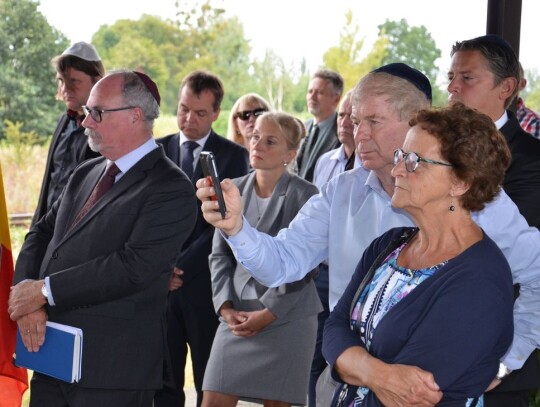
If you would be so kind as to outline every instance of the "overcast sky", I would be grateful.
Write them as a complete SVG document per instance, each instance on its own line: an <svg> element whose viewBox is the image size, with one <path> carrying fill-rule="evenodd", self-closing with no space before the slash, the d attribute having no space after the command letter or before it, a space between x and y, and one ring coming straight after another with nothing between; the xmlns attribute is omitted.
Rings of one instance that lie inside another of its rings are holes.
<svg viewBox="0 0 540 407"><path fill-rule="evenodd" d="M485 34L487 0L454 0L446 2L429 0L331 0L274 0L270 1L230 0L213 0L212 5L225 9L228 16L237 15L244 26L246 38L250 40L254 57L262 57L267 48L271 48L289 63L297 63L305 57L311 70L316 69L322 62L322 54L330 47L337 44L346 11L351 9L365 39L364 48L369 50L377 34L377 26L387 19L394 20L405 18L410 25L425 25L444 55L437 63L443 74L448 69L450 48L453 42ZM144 13L167 18L175 18L175 0L41 0L40 10L52 25L61 31L73 42L82 40L89 41L102 24L112 24L119 19L137 19ZM540 14L540 0L523 0L523 11L520 58L526 69L533 68L540 72L540 58L537 51L538 41L537 18Z"/></svg>

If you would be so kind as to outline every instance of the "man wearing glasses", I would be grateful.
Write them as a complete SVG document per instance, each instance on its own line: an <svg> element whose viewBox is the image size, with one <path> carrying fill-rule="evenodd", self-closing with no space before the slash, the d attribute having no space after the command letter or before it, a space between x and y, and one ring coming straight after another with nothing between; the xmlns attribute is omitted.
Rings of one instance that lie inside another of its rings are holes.
<svg viewBox="0 0 540 407"><path fill-rule="evenodd" d="M192 184L182 172L168 159L152 137L153 124L159 113L160 96L156 85L147 75L130 71L117 71L103 78L92 89L85 108L87 115L83 122L91 148L104 156L83 162L74 172L59 198L48 212L31 228L19 255L9 302L10 317L17 322L25 347L35 352L52 338L45 335L46 320L81 328L83 332L81 380L77 383L68 383L35 371L32 379L30 405L38 407L61 406L93 407L99 406L134 407L153 407L154 392L163 386L166 356L164 312L170 277L170 267L178 248L188 237L195 223L196 201Z"/></svg>
<svg viewBox="0 0 540 407"><path fill-rule="evenodd" d="M395 162L407 156L408 168L412 170L422 163L421 156L399 152L409 127L409 120L418 110L431 107L431 87L428 79L420 72L402 63L396 63L380 67L367 75L356 85L352 99L352 116L357 154L363 166L340 174L323 187L320 194L313 197L307 202L293 221L274 238L254 230L242 217L241 202L232 183L228 181L222 183L228 211L226 219L222 220L215 203L207 200L214 193L204 180L199 180L197 194L202 203L203 214L206 220L221 228L238 259L263 285L276 286L301 279L322 260L328 259L330 284L329 301L332 310L343 293L359 260L367 246L377 237L393 227L414 225L405 212L391 207L391 199L394 189L394 179L391 172ZM540 235L537 229L529 227L515 205L505 193L501 192L498 197L483 210L472 214L473 218L500 247L511 266L514 280L522 283L522 292L515 305L515 320L527 321L527 324L516 324L513 344L504 358L526 358L521 349L514 347L515 343L530 343L533 348L539 344L540 319L536 311L540 305ZM438 403L442 395L431 374L411 366L404 366L411 371L404 375L405 385L392 383L382 380L379 386L389 398L385 404L390 407L401 405L419 405L432 406Z"/></svg>
<svg viewBox="0 0 540 407"><path fill-rule="evenodd" d="M189 345L197 394L197 406L202 402L202 383L206 366L218 323L212 300L211 280L208 259L211 251L214 228L203 220L200 210L197 216L195 229L182 246L178 248L178 255L175 261L171 279L167 313L168 331L168 344L171 356L173 372L176 388L167 387L157 394L155 401L156 407L173 406L181 406L185 405L184 382L184 373ZM180 132L170 135L158 140L162 144L167 156L183 170L193 183L203 176L199 159L201 151L209 151L214 154L218 175L222 178L235 178L247 174L249 166L247 149L218 135L212 129L212 125L218 118L224 93L221 80L213 74L205 71L194 71L184 78L180 86L177 119Z"/></svg>
<svg viewBox="0 0 540 407"><path fill-rule="evenodd" d="M77 42L67 49L60 55L53 58L52 63L56 71L57 89L57 99L63 101L66 106L66 112L60 117L53 135L48 154L44 176L36 210L32 221L33 225L48 211L65 186L72 172L83 161L100 155L92 151L87 144L83 126L84 114L82 107L87 101L91 90L94 85L104 74L104 67L96 50L91 44L84 42Z"/></svg>

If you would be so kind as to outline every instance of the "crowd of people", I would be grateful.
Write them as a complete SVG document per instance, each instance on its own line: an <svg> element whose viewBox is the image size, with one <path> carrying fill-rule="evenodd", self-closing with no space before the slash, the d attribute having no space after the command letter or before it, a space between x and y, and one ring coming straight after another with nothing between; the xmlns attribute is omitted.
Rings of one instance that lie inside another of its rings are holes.
<svg viewBox="0 0 540 407"><path fill-rule="evenodd" d="M123 69L106 73L97 51L90 43L78 42L53 59L59 97L67 109L59 119L49 151L38 207L18 258L9 303L10 317L17 323L25 348L37 353L46 341L47 320L83 329L82 380L72 384L35 371L31 380L31 407L141 406L169 407L186 405L184 369L190 356L198 407L228 407L244 399L271 407L298 405L355 407L442 406L528 407L530 391L540 388L540 367L535 351L540 344L540 144L537 118L518 95L527 83L515 53L505 39L490 35L454 43L448 78L448 107L433 108L431 83L421 71L401 62L385 64L360 78L354 88L345 91L340 73L323 68L313 74L305 94L310 119L304 122L286 112L276 112L262 96L251 92L237 99L229 115L227 135L218 135L212 127L220 114L225 89L219 77L206 70L188 73L179 86L176 133L157 139L152 134L161 99L157 85L145 73ZM216 187L204 175L199 159L203 151L213 153L227 209L224 218L215 199Z"/></svg>

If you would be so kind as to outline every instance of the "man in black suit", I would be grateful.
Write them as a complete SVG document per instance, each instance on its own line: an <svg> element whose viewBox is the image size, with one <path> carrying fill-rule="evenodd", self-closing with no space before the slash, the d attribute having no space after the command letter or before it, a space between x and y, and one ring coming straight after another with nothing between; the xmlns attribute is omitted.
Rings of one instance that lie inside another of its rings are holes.
<svg viewBox="0 0 540 407"><path fill-rule="evenodd" d="M184 382L184 370L189 346L192 362L195 386L197 391L197 406L202 402L202 383L213 340L218 324L218 319L213 307L210 274L208 260L211 250L214 228L205 221L199 208L195 229L182 246L176 261L171 280L167 314L168 328L168 341L176 389L167 387L156 395L155 403L156 407L171 406L181 406L185 405ZM213 122L218 118L224 93L222 83L218 77L208 72L194 71L185 78L180 86L177 119L180 132L165 137L159 140L169 158L180 166L191 179L193 185L202 175L199 159L200 151L212 151L215 157L219 178L236 178L246 174L249 167L248 154L246 149L216 134L211 127Z"/></svg>
<svg viewBox="0 0 540 407"><path fill-rule="evenodd" d="M125 406L151 407L155 391L163 386L166 351L165 312L171 264L178 250L192 231L197 210L193 187L185 175L170 161L152 138L153 121L159 114L159 93L153 81L143 74L125 70L110 74L99 81L91 91L83 124L91 148L104 156L83 163L73 174L60 197L46 215L31 228L18 257L9 305L10 317L17 321L24 343L29 350L37 351L44 342L45 319L81 328L83 332L82 378L79 383L71 384L37 373L32 377L30 405L37 407L68 406L72 407ZM88 208L88 201L94 194L96 184L102 185L102 178L113 177L109 169L117 167L117 174L110 180L111 188L80 218L81 208Z"/></svg>
<svg viewBox="0 0 540 407"><path fill-rule="evenodd" d="M87 101L93 85L104 76L104 67L96 50L91 44L84 42L77 42L67 49L60 55L53 58L52 63L56 71L56 79L58 84L57 99L64 102L67 110L59 119L50 144L45 171L37 206L33 217L32 224L36 223L47 212L58 197L67 183L70 175L79 164L87 159L97 157L100 153L93 152L87 144L82 123L84 116L82 107Z"/></svg>
<svg viewBox="0 0 540 407"><path fill-rule="evenodd" d="M319 157L323 154L340 146L341 144L337 136L337 115L336 111L342 94L344 85L342 77L336 72L329 70L323 69L316 72L310 81L307 92L306 97L309 112L314 116L305 123L308 134L301 146L296 159L292 168L300 177L312 182L316 163Z"/></svg>
<svg viewBox="0 0 540 407"><path fill-rule="evenodd" d="M455 43L452 49L452 62L448 77L450 82L448 88L450 101L457 100L491 117L497 127L505 137L512 154L512 162L506 173L503 186L505 191L515 203L522 214L531 226L540 227L540 141L522 130L518 121L512 111L507 110L519 91L520 75L518 59L510 45L503 39L493 34ZM507 406L528 407L528 390L540 387L540 371L535 352L531 352L528 359L507 354L501 364L499 373L490 386L493 390L485 394L485 407ZM516 321L516 326L522 327L527 321Z"/></svg>

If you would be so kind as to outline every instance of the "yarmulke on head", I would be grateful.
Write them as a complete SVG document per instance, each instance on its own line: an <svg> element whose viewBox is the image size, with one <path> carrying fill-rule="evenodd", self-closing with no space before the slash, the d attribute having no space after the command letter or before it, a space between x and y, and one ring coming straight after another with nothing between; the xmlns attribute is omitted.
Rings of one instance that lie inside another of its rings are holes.
<svg viewBox="0 0 540 407"><path fill-rule="evenodd" d="M403 63L391 63L380 67L372 71L372 73L383 72L406 80L409 82L423 93L424 93L428 100L432 102L432 90L431 85L429 80L422 72Z"/></svg>
<svg viewBox="0 0 540 407"><path fill-rule="evenodd" d="M72 55L87 61L101 61L100 57L97 51L94 46L86 42L82 41L73 44L62 53L62 55Z"/></svg>
<svg viewBox="0 0 540 407"><path fill-rule="evenodd" d="M153 96L159 107L160 103L161 97L157 86L155 82L147 75L141 72L137 71L132 71L142 80L146 87Z"/></svg>

